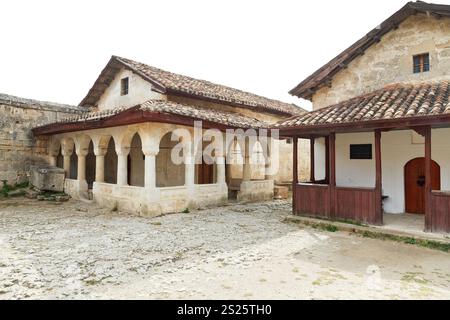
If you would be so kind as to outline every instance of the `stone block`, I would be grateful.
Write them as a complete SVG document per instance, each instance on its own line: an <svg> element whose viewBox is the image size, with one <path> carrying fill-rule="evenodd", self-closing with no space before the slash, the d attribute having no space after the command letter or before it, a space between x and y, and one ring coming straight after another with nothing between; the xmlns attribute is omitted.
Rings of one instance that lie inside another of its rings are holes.
<svg viewBox="0 0 450 320"><path fill-rule="evenodd" d="M64 185L65 173L63 169L57 167L51 166L31 166L31 184L36 188L40 190L49 191L53 191L64 192Z"/></svg>
<svg viewBox="0 0 450 320"><path fill-rule="evenodd" d="M274 199L286 199L288 198L288 194L289 188L285 186L275 186L274 189Z"/></svg>

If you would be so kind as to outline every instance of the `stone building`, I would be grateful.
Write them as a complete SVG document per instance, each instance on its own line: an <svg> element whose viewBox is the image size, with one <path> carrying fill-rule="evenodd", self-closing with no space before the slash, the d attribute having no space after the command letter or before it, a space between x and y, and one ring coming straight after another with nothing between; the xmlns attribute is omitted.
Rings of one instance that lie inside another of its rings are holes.
<svg viewBox="0 0 450 320"><path fill-rule="evenodd" d="M38 139L32 134L31 129L37 125L59 120L66 117L84 113L86 111L84 108L73 106L21 98L0 93L0 180L7 181L8 184L12 185L28 180L30 165L35 164L42 164L47 162L47 149L46 138Z"/></svg>
<svg viewBox="0 0 450 320"><path fill-rule="evenodd" d="M410 2L366 35L315 72L291 90L291 94L311 100L313 104L312 112L276 124L285 137L301 138L313 138L311 162L314 179L311 184L298 184L295 188L294 213L354 220L378 224L383 224L383 212L394 214L414 213L422 215L424 228L428 231L450 232L450 200L448 191L450 187L450 78L450 6L418 2Z"/></svg>
<svg viewBox="0 0 450 320"><path fill-rule="evenodd" d="M78 107L73 108L78 112L75 116L46 119L45 124L34 127L32 131L37 140L47 142L47 163L64 168L66 173L65 191L75 198L92 199L103 205L142 214L158 214L168 212L181 211L187 208L221 204L232 198L242 201L273 199L274 184L292 182L292 145L289 140L281 140L271 136L264 139L259 134L275 122L306 112L300 107L217 84L169 72L125 58L113 56ZM195 125L199 120L202 124L201 133L206 134L213 128L219 132L208 141L194 141L196 130ZM255 134L235 136L231 141L224 139L226 131L231 129L241 132L252 129ZM310 141L304 141L305 155L299 157L306 169L299 175L303 180L308 174L306 153ZM211 163L204 161L204 152L210 143L216 147ZM181 153L183 164L175 163L171 157L178 145L183 145ZM186 136L179 133L180 129L184 129ZM200 163L194 161L200 156ZM88 110L79 114L80 109Z"/></svg>

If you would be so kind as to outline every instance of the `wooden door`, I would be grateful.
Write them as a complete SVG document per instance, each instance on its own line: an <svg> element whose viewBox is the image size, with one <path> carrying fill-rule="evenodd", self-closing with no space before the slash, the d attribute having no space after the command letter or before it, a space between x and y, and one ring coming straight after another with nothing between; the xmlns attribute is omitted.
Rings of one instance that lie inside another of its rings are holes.
<svg viewBox="0 0 450 320"><path fill-rule="evenodd" d="M201 164L197 164L197 184L210 184L214 183L214 165L212 164L206 164L203 160Z"/></svg>
<svg viewBox="0 0 450 320"><path fill-rule="evenodd" d="M409 161L404 168L405 190L405 212L410 213L425 214L425 158L421 157ZM431 182L432 190L440 190L440 166L434 161L431 162Z"/></svg>

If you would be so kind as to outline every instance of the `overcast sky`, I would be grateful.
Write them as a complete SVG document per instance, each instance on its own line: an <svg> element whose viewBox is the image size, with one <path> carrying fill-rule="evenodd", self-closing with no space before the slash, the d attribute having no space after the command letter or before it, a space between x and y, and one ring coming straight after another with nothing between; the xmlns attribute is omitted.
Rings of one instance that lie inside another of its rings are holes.
<svg viewBox="0 0 450 320"><path fill-rule="evenodd" d="M0 92L30 98L73 104L78 104L86 94L112 54L131 58L170 71L231 86L269 97L309 107L307 103L289 95L288 91L306 77L379 24L404 5L407 1L395 0L383 0L363 1L359 0L269 1L220 0L109 1L25 1L1 1ZM440 3L450 4L450 0L439 0Z"/></svg>

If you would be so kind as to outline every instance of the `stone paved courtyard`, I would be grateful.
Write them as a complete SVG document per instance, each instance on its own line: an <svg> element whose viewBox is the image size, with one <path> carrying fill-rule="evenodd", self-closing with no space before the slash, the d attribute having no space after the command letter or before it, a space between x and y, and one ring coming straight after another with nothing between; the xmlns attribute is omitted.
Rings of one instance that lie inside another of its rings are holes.
<svg viewBox="0 0 450 320"><path fill-rule="evenodd" d="M137 217L118 212L111 212L86 203L71 201L67 203L46 203L33 200L15 199L0 202L0 299L47 298L85 299L136 298L140 299L167 298L277 299L378 298L398 299L403 298L450 298L450 254L394 242L368 239L340 232L327 232L282 222L282 217L290 211L289 202L270 202L246 205L236 204L218 208L152 218Z"/></svg>

